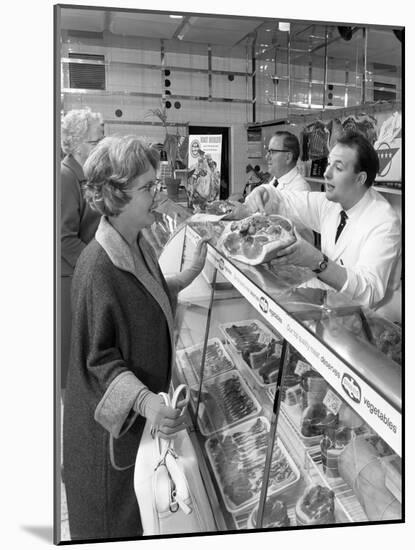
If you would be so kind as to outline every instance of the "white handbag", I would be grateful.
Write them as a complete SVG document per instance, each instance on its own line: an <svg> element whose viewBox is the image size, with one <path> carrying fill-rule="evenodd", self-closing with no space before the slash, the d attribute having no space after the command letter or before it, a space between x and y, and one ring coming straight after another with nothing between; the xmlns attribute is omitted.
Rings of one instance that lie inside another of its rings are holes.
<svg viewBox="0 0 415 550"><path fill-rule="evenodd" d="M178 534L216 531L216 527L199 469L196 455L187 430L180 431L174 439L167 440L159 438L147 420L141 439L136 460L134 478L134 487L139 506L144 536L167 534ZM161 393L167 405L175 408L180 394L185 390L188 401L188 387L180 384L173 395L171 401L167 394Z"/></svg>

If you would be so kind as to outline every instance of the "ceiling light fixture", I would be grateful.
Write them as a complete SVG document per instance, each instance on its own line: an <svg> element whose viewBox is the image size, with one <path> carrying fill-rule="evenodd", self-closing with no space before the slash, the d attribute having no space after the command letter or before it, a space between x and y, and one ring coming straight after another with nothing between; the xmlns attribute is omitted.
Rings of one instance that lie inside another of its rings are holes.
<svg viewBox="0 0 415 550"><path fill-rule="evenodd" d="M169 15L170 18L175 19L181 19L184 17L181 15Z"/></svg>
<svg viewBox="0 0 415 550"><path fill-rule="evenodd" d="M177 28L174 34L173 33L173 38L175 38L179 40L183 40L186 34L189 30L193 21L191 17L185 17L180 23Z"/></svg>
<svg viewBox="0 0 415 550"><path fill-rule="evenodd" d="M288 22L280 22L279 21L278 26L279 31L286 32L290 32L290 23Z"/></svg>

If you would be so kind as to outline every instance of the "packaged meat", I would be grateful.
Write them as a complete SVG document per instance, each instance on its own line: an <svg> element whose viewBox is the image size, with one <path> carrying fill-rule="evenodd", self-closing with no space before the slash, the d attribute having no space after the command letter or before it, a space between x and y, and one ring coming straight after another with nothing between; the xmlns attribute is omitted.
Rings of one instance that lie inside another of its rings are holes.
<svg viewBox="0 0 415 550"><path fill-rule="evenodd" d="M218 242L219 247L228 257L250 265L257 265L268 262L274 258L277 251L281 248L295 242L296 238L293 225L288 219L278 215L269 215L255 214L240 221L236 221L232 223L226 228Z"/></svg>
<svg viewBox="0 0 415 550"><path fill-rule="evenodd" d="M351 439L340 456L338 462L338 469L341 476L354 491L367 516L370 521L401 519L402 515L401 504L392 491L387 487L385 469L381 464L387 460L377 448L374 441L364 436L359 436Z"/></svg>
<svg viewBox="0 0 415 550"><path fill-rule="evenodd" d="M229 343L240 356L251 370L258 383L262 386L266 386L275 382L281 365L282 339L278 332L273 332L269 329L261 322L257 320L244 320L220 325L219 328Z"/></svg>
<svg viewBox="0 0 415 550"><path fill-rule="evenodd" d="M316 405L321 404L328 389L328 385L324 378L314 369L305 370L301 376L301 380L300 384L301 388L301 403L302 409L304 409L311 405Z"/></svg>
<svg viewBox="0 0 415 550"><path fill-rule="evenodd" d="M206 452L213 469L224 503L228 511L232 513L238 513L252 505L259 499L262 483L270 426L268 420L261 416L241 423L231 429L226 429L210 438L205 443ZM298 481L300 477L299 470L285 448L281 441L276 439L274 444L274 448L269 479L268 496L280 494Z"/></svg>
<svg viewBox="0 0 415 550"><path fill-rule="evenodd" d="M348 444L352 437L352 432L351 428L344 426L338 427L328 427L324 430L324 434L320 442L321 455L322 461L323 471L327 477L334 478L340 476L338 469L338 460L340 455L343 451L344 447Z"/></svg>
<svg viewBox="0 0 415 550"><path fill-rule="evenodd" d="M285 527L290 525L290 520L288 516L287 505L280 499L279 495L273 495L267 498L264 509L262 528L276 528ZM248 529L253 529L257 527L257 520L258 506L257 504L251 512L249 516L247 525Z"/></svg>
<svg viewBox="0 0 415 550"><path fill-rule="evenodd" d="M203 382L199 410L200 429L203 435L208 436L218 431L247 419L259 413L260 409L260 405L237 371L232 370L213 377ZM198 394L199 387L191 387L190 393L194 404Z"/></svg>
<svg viewBox="0 0 415 550"><path fill-rule="evenodd" d="M226 200L217 200L206 203L203 211L209 214L219 215L223 215L231 212L237 205L233 202Z"/></svg>
<svg viewBox="0 0 415 550"><path fill-rule="evenodd" d="M221 342L218 338L213 338L208 340L206 350L203 379L205 380L234 368L234 365L228 353ZM199 382L200 378L203 349L203 343L183 349L176 352L183 369L183 365L190 365L195 375L196 381Z"/></svg>
<svg viewBox="0 0 415 550"><path fill-rule="evenodd" d="M337 416L330 413L323 403L317 403L308 406L303 412L301 417L300 426L301 434L305 437L313 437L322 435L327 427L336 427L338 420Z"/></svg>
<svg viewBox="0 0 415 550"><path fill-rule="evenodd" d="M215 215L221 216L221 219L226 220L241 220L251 215L251 213L247 206L238 202L234 201L226 200L217 200L206 204L204 212Z"/></svg>
<svg viewBox="0 0 415 550"><path fill-rule="evenodd" d="M313 525L330 524L335 523L335 515L334 492L325 486L319 485L315 485L307 488L296 504L295 510L297 523L298 526L307 525Z"/></svg>

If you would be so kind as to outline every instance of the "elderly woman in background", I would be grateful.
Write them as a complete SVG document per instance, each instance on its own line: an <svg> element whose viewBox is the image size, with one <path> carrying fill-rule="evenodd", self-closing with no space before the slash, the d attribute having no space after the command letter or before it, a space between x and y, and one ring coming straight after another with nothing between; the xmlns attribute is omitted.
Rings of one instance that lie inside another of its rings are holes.
<svg viewBox="0 0 415 550"><path fill-rule="evenodd" d="M82 250L95 234L99 221L99 214L88 206L83 196L82 187L84 180L83 166L89 154L93 148L103 137L104 133L103 122L101 114L92 112L89 108L75 110L71 110L63 117L61 127L61 148L66 155L61 162L61 318L61 389L65 389L69 359L71 324L70 293L72 277L76 262Z"/></svg>
<svg viewBox="0 0 415 550"><path fill-rule="evenodd" d="M158 392L168 391L174 351L173 334L173 306L177 293L192 281L202 270L206 256L206 242L199 243L191 267L166 281L161 272L154 252L141 231L154 222L157 192L155 179L159 161L159 153L134 136L105 138L90 155L84 167L87 181L85 198L102 216L95 238L83 251L76 266L72 288L73 324L71 356L64 410L64 462L69 521L72 540L129 537L142 535L140 515L133 485L134 466L141 435L147 418L163 437L169 437L185 427L179 409L165 406Z"/></svg>

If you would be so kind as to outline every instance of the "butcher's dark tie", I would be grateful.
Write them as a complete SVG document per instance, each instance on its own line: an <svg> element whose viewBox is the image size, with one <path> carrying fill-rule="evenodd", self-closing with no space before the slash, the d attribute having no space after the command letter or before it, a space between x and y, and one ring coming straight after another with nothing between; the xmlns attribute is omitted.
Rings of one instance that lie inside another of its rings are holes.
<svg viewBox="0 0 415 550"><path fill-rule="evenodd" d="M275 178L273 183L274 187L277 187L279 183L277 179Z"/></svg>
<svg viewBox="0 0 415 550"><path fill-rule="evenodd" d="M346 224L347 219L347 215L345 211L342 210L340 213L340 217L341 219L336 232L335 243L336 243Z"/></svg>

